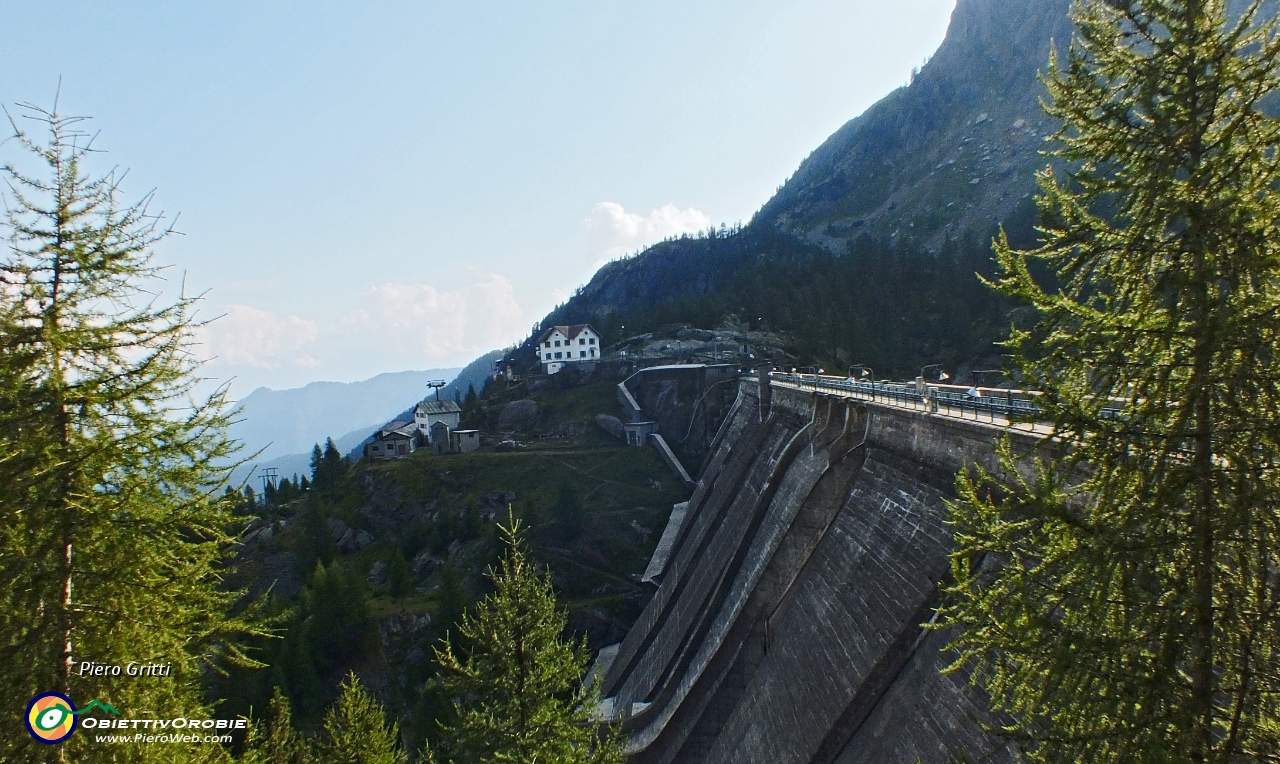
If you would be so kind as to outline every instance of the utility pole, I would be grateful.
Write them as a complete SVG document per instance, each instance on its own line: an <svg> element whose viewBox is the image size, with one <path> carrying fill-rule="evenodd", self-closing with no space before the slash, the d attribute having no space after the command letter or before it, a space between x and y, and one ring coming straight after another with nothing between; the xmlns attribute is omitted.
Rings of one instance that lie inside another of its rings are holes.
<svg viewBox="0 0 1280 764"><path fill-rule="evenodd" d="M444 380L431 380L426 383L426 386L434 391L436 401L439 401L439 390L447 385Z"/></svg>
<svg viewBox="0 0 1280 764"><path fill-rule="evenodd" d="M273 490L276 488L278 479L278 469L274 467L265 467L261 469L260 475L263 485L263 495L266 496L269 487Z"/></svg>

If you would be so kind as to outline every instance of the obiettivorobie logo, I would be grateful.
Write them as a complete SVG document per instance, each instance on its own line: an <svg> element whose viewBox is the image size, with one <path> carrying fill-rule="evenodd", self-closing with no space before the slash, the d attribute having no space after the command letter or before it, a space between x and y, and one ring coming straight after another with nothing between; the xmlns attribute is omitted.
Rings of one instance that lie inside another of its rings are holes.
<svg viewBox="0 0 1280 764"><path fill-rule="evenodd" d="M118 717L122 714L111 705L97 700L90 701L83 709L78 709L68 696L55 692L47 692L37 695L28 705L24 720L27 729L35 740L50 745L65 742L79 726L87 729L110 730L113 734L95 736L97 743L232 743L230 732L247 729L247 719L171 718L101 718L87 717L81 722L79 717L95 709ZM128 730L132 735L114 734Z"/></svg>
<svg viewBox="0 0 1280 764"><path fill-rule="evenodd" d="M77 727L78 717L96 708L110 714L120 715L116 708L95 699L78 711L70 698L58 692L48 692L35 696L28 706L24 721L29 732L36 741L50 745L63 742L71 736Z"/></svg>

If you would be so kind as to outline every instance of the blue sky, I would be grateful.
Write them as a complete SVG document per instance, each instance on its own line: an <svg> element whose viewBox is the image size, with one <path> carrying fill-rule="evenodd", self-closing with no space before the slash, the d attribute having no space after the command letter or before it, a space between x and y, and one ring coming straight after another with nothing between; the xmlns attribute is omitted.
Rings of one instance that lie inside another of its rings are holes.
<svg viewBox="0 0 1280 764"><path fill-rule="evenodd" d="M203 315L222 316L200 335L211 375L234 381L239 396L261 385L283 389L319 379L353 381L386 371L465 364L481 352L519 340L537 320L608 260L671 234L747 219L808 154L839 126L907 79L941 41L955 0L830 0L691 2L83 2L6 2L0 10L0 102L51 104L60 76L62 111L92 116L104 164L130 168L125 192L135 196L154 188L158 207L180 215L181 236L163 242L156 255L192 288L208 291ZM0 146L0 158L12 158L12 142Z"/></svg>

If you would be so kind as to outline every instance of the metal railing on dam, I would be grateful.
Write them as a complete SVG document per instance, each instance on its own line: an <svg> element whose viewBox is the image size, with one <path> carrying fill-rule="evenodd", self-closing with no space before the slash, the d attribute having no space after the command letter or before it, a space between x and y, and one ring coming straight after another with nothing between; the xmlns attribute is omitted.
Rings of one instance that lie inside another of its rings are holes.
<svg viewBox="0 0 1280 764"><path fill-rule="evenodd" d="M1002 388L968 387L953 385L907 383L883 381L863 381L826 375L779 372L770 372L770 384L791 387L797 389L826 392L906 409L1018 428L1048 435L1052 431L1035 399L1039 392ZM1103 418L1118 418L1121 410L1115 407L1103 407L1100 413Z"/></svg>

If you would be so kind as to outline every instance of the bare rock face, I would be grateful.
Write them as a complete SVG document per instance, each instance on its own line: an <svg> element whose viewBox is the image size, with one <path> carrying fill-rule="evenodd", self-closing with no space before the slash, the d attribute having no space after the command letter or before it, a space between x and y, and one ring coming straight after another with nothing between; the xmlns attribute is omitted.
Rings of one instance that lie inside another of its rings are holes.
<svg viewBox="0 0 1280 764"><path fill-rule="evenodd" d="M498 418L498 428L503 431L519 431L529 429L536 423L539 411L537 403L531 399L522 399L507 404L503 409Z"/></svg>
<svg viewBox="0 0 1280 764"><path fill-rule="evenodd" d="M1036 192L1034 172L1046 163L1039 153L1044 137L1058 126L1044 114L1038 102L1047 94L1037 75L1047 64L1052 40L1071 40L1073 30L1068 14L1070 0L958 0L945 41L906 87L895 91L845 125L811 153L756 219L839 254L863 233L879 239L908 236L936 252L948 238L964 230L985 233L994 220L1010 222L1020 204L1030 210L1028 196Z"/></svg>
<svg viewBox="0 0 1280 764"><path fill-rule="evenodd" d="M575 437L586 431L590 427L586 422L571 421L569 422L561 422L551 429L547 434L553 437Z"/></svg>
<svg viewBox="0 0 1280 764"><path fill-rule="evenodd" d="M374 586L378 586L386 582L388 573L388 568L387 564L381 561L375 561L372 566L368 578L369 583Z"/></svg>
<svg viewBox="0 0 1280 764"><path fill-rule="evenodd" d="M425 550L414 557L410 566L415 575L419 578L427 578L443 566L443 562L434 556L429 551Z"/></svg>
<svg viewBox="0 0 1280 764"><path fill-rule="evenodd" d="M624 431L622 423L620 419L614 416L606 414L599 414L594 419L595 424L613 437L621 439L624 437Z"/></svg>

